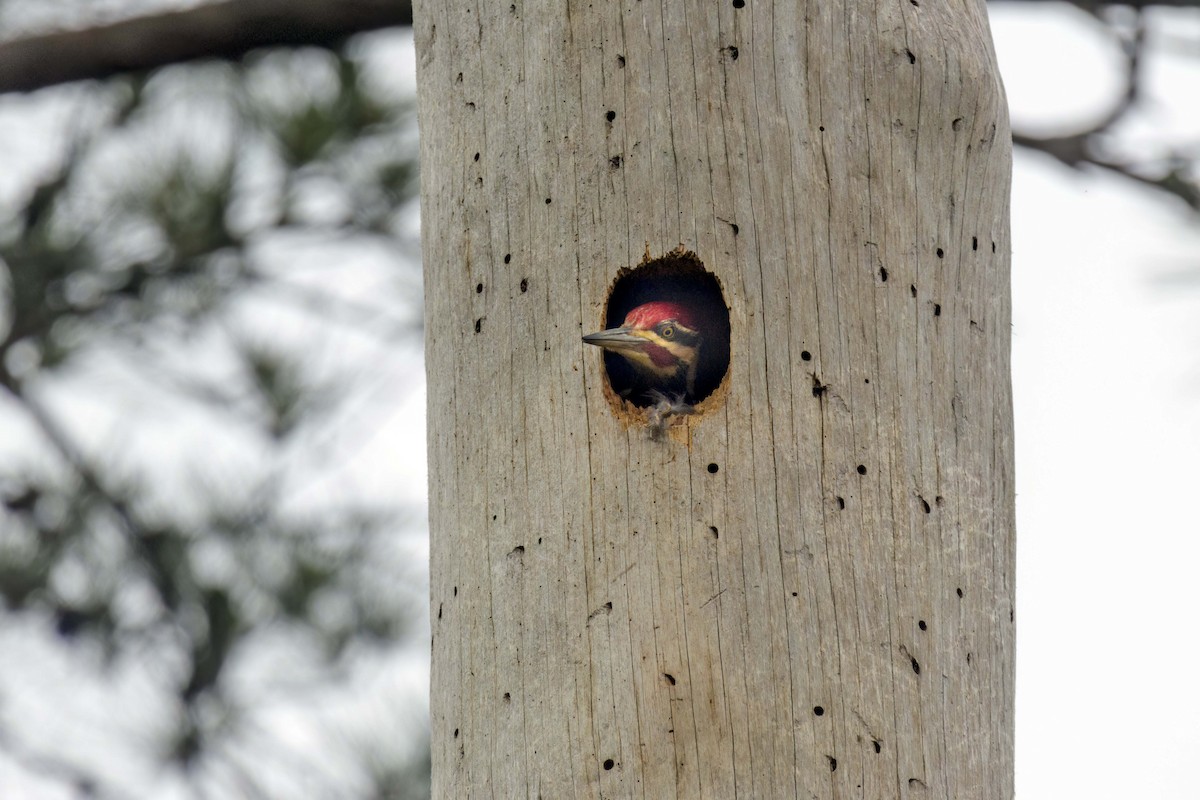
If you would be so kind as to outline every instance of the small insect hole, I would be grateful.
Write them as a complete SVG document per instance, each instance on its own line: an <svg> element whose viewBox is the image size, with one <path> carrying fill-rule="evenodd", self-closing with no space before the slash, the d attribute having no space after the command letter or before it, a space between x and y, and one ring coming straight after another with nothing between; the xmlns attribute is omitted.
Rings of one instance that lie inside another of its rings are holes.
<svg viewBox="0 0 1200 800"><path fill-rule="evenodd" d="M877 740L873 740L872 742L874 750L877 754L881 752L881 742Z"/></svg>
<svg viewBox="0 0 1200 800"><path fill-rule="evenodd" d="M480 158L480 153L476 152L474 155L473 160L476 162L478 162Z"/></svg>
<svg viewBox="0 0 1200 800"><path fill-rule="evenodd" d="M915 298L917 297L917 290L915 286L915 284L910 284L910 292L912 297Z"/></svg>
<svg viewBox="0 0 1200 800"><path fill-rule="evenodd" d="M934 317L940 317L942 308L940 304L934 303Z"/></svg>
<svg viewBox="0 0 1200 800"><path fill-rule="evenodd" d="M613 759L609 758L604 760L603 764L603 768L607 771L608 770L612 770L615 764Z"/></svg>
<svg viewBox="0 0 1200 800"><path fill-rule="evenodd" d="M963 591L960 586L959 588L956 588L956 592L957 596L961 599L964 595Z"/></svg>
<svg viewBox="0 0 1200 800"><path fill-rule="evenodd" d="M616 117L616 112L612 110L608 110L605 115L605 119L610 123L614 121Z"/></svg>
<svg viewBox="0 0 1200 800"><path fill-rule="evenodd" d="M713 535L714 539L719 538L719 529L715 526L709 526L709 532Z"/></svg>
<svg viewBox="0 0 1200 800"><path fill-rule="evenodd" d="M668 673L663 673L663 676L670 685L672 686L676 685L677 682L674 676Z"/></svg>
<svg viewBox="0 0 1200 800"><path fill-rule="evenodd" d="M507 703L511 702L511 695L508 691L503 694L503 700Z"/></svg>
<svg viewBox="0 0 1200 800"><path fill-rule="evenodd" d="M911 660L911 665L913 670L915 674L919 675L921 670L919 663L914 656Z"/></svg>
<svg viewBox="0 0 1200 800"><path fill-rule="evenodd" d="M820 132L824 132L825 131L825 127L823 125L818 127Z"/></svg>
<svg viewBox="0 0 1200 800"><path fill-rule="evenodd" d="M991 244L992 254L996 253L996 243L993 241Z"/></svg>
<svg viewBox="0 0 1200 800"><path fill-rule="evenodd" d="M937 248L936 251L936 255L939 259L944 258L944 252L943 248Z"/></svg>
<svg viewBox="0 0 1200 800"><path fill-rule="evenodd" d="M826 757L830 766L831 772L836 771L837 767L837 760L835 757L827 755Z"/></svg>
<svg viewBox="0 0 1200 800"><path fill-rule="evenodd" d="M745 5L745 0L732 0L732 4L735 9L742 9Z"/></svg>
<svg viewBox="0 0 1200 800"><path fill-rule="evenodd" d="M920 630L925 631L927 630L927 624L925 620L918 620L918 626Z"/></svg>
<svg viewBox="0 0 1200 800"><path fill-rule="evenodd" d="M972 238L972 250L977 252L978 248L978 239L975 235Z"/></svg>
<svg viewBox="0 0 1200 800"><path fill-rule="evenodd" d="M824 708L819 705L813 707L813 711L814 715L818 716L823 716L825 712Z"/></svg>
<svg viewBox="0 0 1200 800"><path fill-rule="evenodd" d="M521 293L526 293L528 290L528 280L524 278L521 279L519 286Z"/></svg>
<svg viewBox="0 0 1200 800"><path fill-rule="evenodd" d="M886 282L888 279L888 270L884 267L880 267L880 276L881 282Z"/></svg>
<svg viewBox="0 0 1200 800"><path fill-rule="evenodd" d="M626 58L622 55L617 55L617 60L619 68L624 68L626 64Z"/></svg>
<svg viewBox="0 0 1200 800"><path fill-rule="evenodd" d="M927 514L931 513L931 507L928 501L927 501L922 497L919 496L924 512Z"/></svg>
<svg viewBox="0 0 1200 800"><path fill-rule="evenodd" d="M476 288L476 293L479 294L483 292L484 287L483 283L477 283Z"/></svg>
<svg viewBox="0 0 1200 800"><path fill-rule="evenodd" d="M952 130L956 131L960 130L964 118L959 117L952 120Z"/></svg>
<svg viewBox="0 0 1200 800"><path fill-rule="evenodd" d="M504 258L503 256L503 261L505 264L509 264L511 260L511 254L505 254Z"/></svg>
<svg viewBox="0 0 1200 800"><path fill-rule="evenodd" d="M860 475L864 475L867 473L867 469L865 465L861 464L857 466L856 470Z"/></svg>
<svg viewBox="0 0 1200 800"><path fill-rule="evenodd" d="M623 158L620 154L612 156L609 160L610 166L613 169L619 169L622 165Z"/></svg>
<svg viewBox="0 0 1200 800"><path fill-rule="evenodd" d="M546 198L545 199L545 204L549 205L550 203L551 205L552 199L548 197Z"/></svg>
<svg viewBox="0 0 1200 800"><path fill-rule="evenodd" d="M477 318L474 324L474 332L477 334L481 332L482 318Z"/></svg>
<svg viewBox="0 0 1200 800"><path fill-rule="evenodd" d="M709 463L707 466L707 471L711 474L716 474L719 470L718 464L714 463Z"/></svg>
<svg viewBox="0 0 1200 800"><path fill-rule="evenodd" d="M801 352L800 356L803 361L810 361L812 357L810 351L805 350Z"/></svg>
<svg viewBox="0 0 1200 800"><path fill-rule="evenodd" d="M910 50L906 48L905 53L910 63L911 64L915 64L916 58L915 54Z"/></svg>
<svg viewBox="0 0 1200 800"><path fill-rule="evenodd" d="M845 501L841 496L837 496L835 499L838 506L839 510L844 510L846 506Z"/></svg>

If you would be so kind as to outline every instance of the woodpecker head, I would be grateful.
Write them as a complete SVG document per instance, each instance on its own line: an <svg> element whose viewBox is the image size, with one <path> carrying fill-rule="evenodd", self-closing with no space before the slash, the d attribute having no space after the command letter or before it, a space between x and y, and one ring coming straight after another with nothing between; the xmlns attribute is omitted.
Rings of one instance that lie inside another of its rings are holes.
<svg viewBox="0 0 1200 800"><path fill-rule="evenodd" d="M693 399L696 373L703 338L699 316L686 304L669 301L654 301L637 306L628 313L621 326L584 336L583 341L611 351L625 359L635 370L647 390L668 393L684 394L689 400Z"/></svg>

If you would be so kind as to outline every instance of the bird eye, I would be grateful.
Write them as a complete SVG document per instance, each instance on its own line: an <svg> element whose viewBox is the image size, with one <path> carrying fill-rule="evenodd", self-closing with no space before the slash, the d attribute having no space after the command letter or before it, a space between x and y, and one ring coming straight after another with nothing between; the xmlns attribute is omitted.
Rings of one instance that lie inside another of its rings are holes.
<svg viewBox="0 0 1200 800"><path fill-rule="evenodd" d="M665 339L670 339L674 337L675 331L674 327L667 325L660 328L660 335Z"/></svg>

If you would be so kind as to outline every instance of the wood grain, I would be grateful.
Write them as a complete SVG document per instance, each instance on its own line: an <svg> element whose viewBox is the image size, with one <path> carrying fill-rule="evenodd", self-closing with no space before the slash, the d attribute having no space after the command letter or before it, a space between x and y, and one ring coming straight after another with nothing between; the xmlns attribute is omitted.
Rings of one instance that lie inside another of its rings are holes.
<svg viewBox="0 0 1200 800"><path fill-rule="evenodd" d="M415 4L422 155L432 557L434 797L443 798L1008 798L1012 796L1014 531L1009 346L1009 127L983 2L684 2L680 0L476 2L423 0ZM724 286L733 325L728 389L679 435L658 441L618 421L602 391L600 355L578 338L598 325L616 271L682 245L698 255Z"/></svg>

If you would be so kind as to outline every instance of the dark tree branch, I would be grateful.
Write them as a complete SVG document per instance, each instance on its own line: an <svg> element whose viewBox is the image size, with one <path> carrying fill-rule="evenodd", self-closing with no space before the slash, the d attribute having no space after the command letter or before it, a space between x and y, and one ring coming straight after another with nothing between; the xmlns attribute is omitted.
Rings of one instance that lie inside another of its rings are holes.
<svg viewBox="0 0 1200 800"><path fill-rule="evenodd" d="M1104 139L1136 107L1141 95L1142 68L1146 48L1144 20L1140 10L1150 3L1133 2L1128 5L1138 11L1132 30L1123 30L1106 17L1106 10L1113 8L1114 4L1080 0L1072 4L1104 21L1120 45L1126 62L1124 89L1108 113L1088 128L1074 133L1055 136L1037 136L1013 130L1013 145L1042 152L1073 168L1097 167L1178 197L1196 211L1200 211L1200 186L1186 168L1191 159L1177 153L1165 158L1166 168L1113 158L1106 151ZM1200 0L1191 0L1177 5L1200 6ZM1157 2L1153 5L1174 5Z"/></svg>
<svg viewBox="0 0 1200 800"><path fill-rule="evenodd" d="M29 91L65 82L104 78L202 58L236 59L255 49L274 46L331 46L353 34L381 28L413 24L411 0L225 0L181 11L132 18L97 27L50 33L0 43L0 92Z"/></svg>

